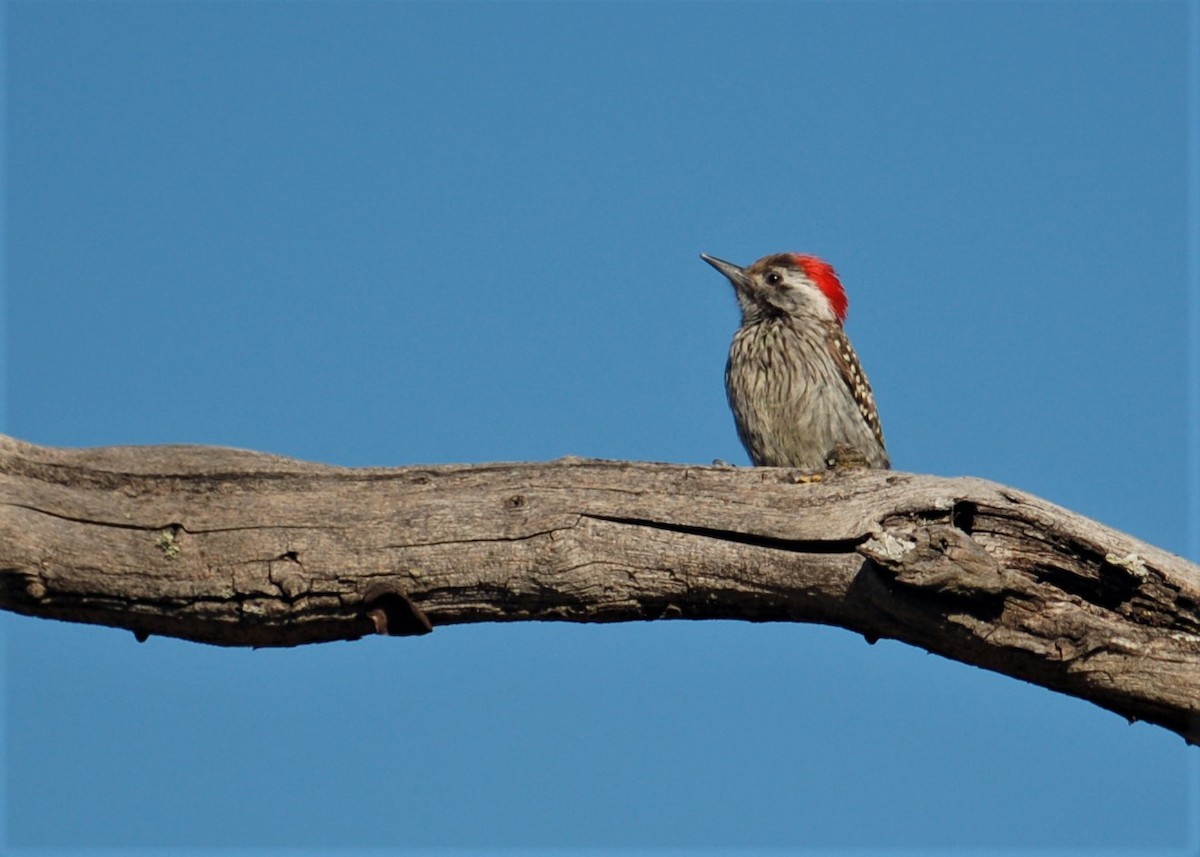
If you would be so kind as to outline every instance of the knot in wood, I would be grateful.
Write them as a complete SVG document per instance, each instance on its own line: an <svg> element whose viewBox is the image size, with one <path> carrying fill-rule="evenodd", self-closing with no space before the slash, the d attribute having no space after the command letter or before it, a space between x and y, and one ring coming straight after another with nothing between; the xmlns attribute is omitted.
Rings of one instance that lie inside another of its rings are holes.
<svg viewBox="0 0 1200 857"><path fill-rule="evenodd" d="M40 577L30 576L26 581L24 590L27 597L35 601L39 601L43 599L47 596L47 589Z"/></svg>
<svg viewBox="0 0 1200 857"><path fill-rule="evenodd" d="M872 561L901 585L960 599L991 599L1003 594L1008 588L1003 570L998 561L989 554L970 536L958 528L943 524L932 524L898 536L890 533L874 536L859 546L858 552Z"/></svg>

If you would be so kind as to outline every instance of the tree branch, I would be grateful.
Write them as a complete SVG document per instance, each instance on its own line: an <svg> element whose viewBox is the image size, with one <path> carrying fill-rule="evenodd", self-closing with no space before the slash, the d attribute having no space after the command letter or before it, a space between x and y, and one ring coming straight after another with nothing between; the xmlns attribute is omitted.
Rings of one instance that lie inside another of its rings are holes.
<svg viewBox="0 0 1200 857"><path fill-rule="evenodd" d="M98 624L222 645L282 646L357 638L369 633L412 634L455 623L519 620L622 621L670 618L816 622L844 627L873 639L889 637L1091 701L1129 718L1152 721L1200 743L1200 567L1025 493L973 478L951 479L886 471L831 473L815 483L786 468L741 469L575 459L533 464L348 469L232 449L186 446L53 449L0 437L0 608L27 615Z"/></svg>

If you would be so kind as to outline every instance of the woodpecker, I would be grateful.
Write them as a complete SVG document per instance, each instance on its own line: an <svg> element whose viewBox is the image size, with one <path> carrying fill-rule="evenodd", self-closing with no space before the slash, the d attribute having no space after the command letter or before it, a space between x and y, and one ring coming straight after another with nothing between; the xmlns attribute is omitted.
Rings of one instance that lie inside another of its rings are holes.
<svg viewBox="0 0 1200 857"><path fill-rule="evenodd" d="M831 265L813 256L783 252L762 258L745 268L702 253L701 258L726 277L733 285L743 319L731 342L725 377L727 395L741 441L755 465L792 467L812 471L848 466L890 468L890 464L871 387L843 328L848 303L844 288Z"/></svg>

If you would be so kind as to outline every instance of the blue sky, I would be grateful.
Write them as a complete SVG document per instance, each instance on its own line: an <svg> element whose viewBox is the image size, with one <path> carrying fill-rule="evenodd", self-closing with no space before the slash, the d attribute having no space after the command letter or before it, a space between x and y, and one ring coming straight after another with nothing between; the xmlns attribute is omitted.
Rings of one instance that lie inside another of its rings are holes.
<svg viewBox="0 0 1200 857"><path fill-rule="evenodd" d="M1198 556L1196 165L1196 3L399 3L8 2L4 7L5 432L36 443L72 446L185 442L230 445L348 466L548 459L564 455L744 465L720 377L737 314L729 286L697 257L703 251L743 263L782 249L818 253L838 267L851 299L848 328L874 385L892 458L898 470L985 477L1033 492L1175 552ZM996 853L1106 847L1185 854L1200 846L1200 753L1171 734L1066 697L885 640L874 646L839 628L735 623L535 624L444 628L421 640L377 640L277 651L236 651L4 615L7 839L9 847L197 849L265 845L320 848L543 847L796 849L981 847Z"/></svg>

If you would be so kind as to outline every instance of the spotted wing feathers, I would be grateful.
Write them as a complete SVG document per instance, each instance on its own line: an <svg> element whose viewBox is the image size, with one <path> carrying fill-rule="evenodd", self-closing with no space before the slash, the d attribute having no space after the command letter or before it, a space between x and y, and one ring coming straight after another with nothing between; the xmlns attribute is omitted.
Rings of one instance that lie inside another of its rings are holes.
<svg viewBox="0 0 1200 857"><path fill-rule="evenodd" d="M862 416L881 446L885 448L881 424L871 387L857 356L841 325L831 325L829 331L829 346L839 372L850 390Z"/></svg>

